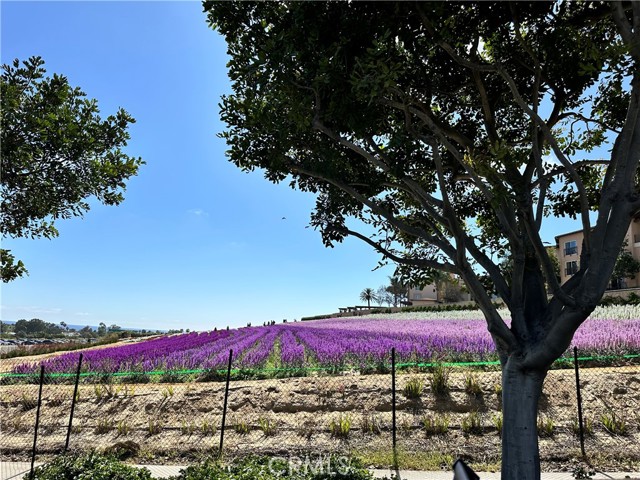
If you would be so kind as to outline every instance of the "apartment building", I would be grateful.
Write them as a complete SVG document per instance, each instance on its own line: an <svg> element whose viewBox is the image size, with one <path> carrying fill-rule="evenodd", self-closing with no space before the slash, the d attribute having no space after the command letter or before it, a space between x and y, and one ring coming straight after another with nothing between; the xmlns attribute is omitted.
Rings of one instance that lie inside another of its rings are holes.
<svg viewBox="0 0 640 480"><path fill-rule="evenodd" d="M409 288L408 297L408 301L414 306L434 305L434 304L438 303L438 294L437 289L435 284L430 284L421 289L413 287Z"/></svg>
<svg viewBox="0 0 640 480"><path fill-rule="evenodd" d="M580 262L580 254L584 235L582 230L566 233L555 237L556 243L556 252L560 267L561 284L566 281L579 270ZM640 260L640 217L632 221L625 237L626 245L626 249L632 254L635 259ZM629 288L640 287L640 274L633 279L625 279L617 288Z"/></svg>
<svg viewBox="0 0 640 480"><path fill-rule="evenodd" d="M413 287L409 288L408 299L412 306L423 306L432 305L440 303L445 303L471 300L471 296L462 285L461 283L455 282L448 284L441 284L440 290L435 283L430 284L421 289Z"/></svg>

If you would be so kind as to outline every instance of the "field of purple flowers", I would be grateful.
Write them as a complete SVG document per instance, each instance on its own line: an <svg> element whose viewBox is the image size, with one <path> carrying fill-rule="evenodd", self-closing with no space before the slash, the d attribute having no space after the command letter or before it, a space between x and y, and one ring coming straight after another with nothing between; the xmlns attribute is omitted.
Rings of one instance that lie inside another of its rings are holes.
<svg viewBox="0 0 640 480"><path fill-rule="evenodd" d="M368 369L389 362L390 349L395 346L398 362L428 362L483 361L496 359L495 350L484 321L479 319L479 313L457 312L446 314L464 318L438 318L439 314L429 315L425 313L397 314L392 318L381 316L333 319L204 332L197 332L163 337L145 341L84 352L83 370L91 372L136 372L221 369L227 365L229 349L234 351L234 367L247 369L264 368L296 368L315 367ZM584 354L597 355L620 355L640 352L640 318L629 318L634 312L618 312L619 319L614 317L615 311L600 310L600 318L589 319L576 334L573 344ZM43 360L47 372L72 372L76 368L79 352L70 352ZM30 373L36 371L40 364L32 362L16 365L13 373Z"/></svg>

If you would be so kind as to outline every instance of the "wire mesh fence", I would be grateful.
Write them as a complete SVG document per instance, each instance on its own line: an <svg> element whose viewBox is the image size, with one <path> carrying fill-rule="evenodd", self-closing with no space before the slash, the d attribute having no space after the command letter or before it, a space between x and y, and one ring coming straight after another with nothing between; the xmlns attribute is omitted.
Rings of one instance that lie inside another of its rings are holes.
<svg viewBox="0 0 640 480"><path fill-rule="evenodd" d="M298 455L337 452L357 455L373 466L427 469L446 467L456 458L465 458L485 470L499 469L501 424L501 373L497 362L442 364L395 364L391 363L346 370L314 368L255 370L232 368L228 370L102 374L90 373L44 373L41 398L38 374L0 374L0 446L3 460L24 460L32 458L35 432L38 458L70 450L107 450L142 461L169 462L188 461L223 451L226 456L240 456L252 453ZM539 430L541 457L547 470L560 469L583 455L601 470L638 469L640 462L640 360L637 356L577 358L575 362L559 361L547 375L539 407ZM579 415L576 371L580 377L582 422ZM40 414L36 431L36 419L40 403Z"/></svg>

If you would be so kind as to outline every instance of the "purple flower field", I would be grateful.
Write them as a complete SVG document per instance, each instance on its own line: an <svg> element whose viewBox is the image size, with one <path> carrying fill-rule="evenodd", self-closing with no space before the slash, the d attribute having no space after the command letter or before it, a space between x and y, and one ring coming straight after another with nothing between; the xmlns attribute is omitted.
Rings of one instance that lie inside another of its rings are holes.
<svg viewBox="0 0 640 480"><path fill-rule="evenodd" d="M217 369L225 368L230 348L234 349L234 368L293 368L312 367L365 368L388 363L391 348L396 347L397 362L464 361L496 360L495 350L483 319L439 319L359 317L294 323L175 335L84 352L83 370L91 372L136 372ZM616 355L640 352L640 319L617 320L609 318L588 320L577 332L573 343L583 354ZM48 372L74 372L80 352L75 351L46 359L42 362ZM41 363L18 364L13 373L30 373L36 371Z"/></svg>

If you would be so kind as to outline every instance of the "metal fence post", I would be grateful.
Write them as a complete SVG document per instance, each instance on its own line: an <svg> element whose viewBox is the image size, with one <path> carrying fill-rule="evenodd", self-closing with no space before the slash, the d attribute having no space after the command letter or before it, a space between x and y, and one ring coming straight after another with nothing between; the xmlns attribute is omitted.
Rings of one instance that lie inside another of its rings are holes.
<svg viewBox="0 0 640 480"><path fill-rule="evenodd" d="M42 399L42 394L44 379L44 372L45 368L44 365L41 365L40 373L39 390L38 401L37 406L34 437L32 452L32 456L30 472L29 478L32 479L34 474L34 470L36 453L37 440L39 424L40 414Z"/></svg>
<svg viewBox="0 0 640 480"><path fill-rule="evenodd" d="M79 381L83 356L80 352L79 358L75 380L75 384L73 394L69 420L66 440L64 450L66 454L69 445L72 428L73 417L75 408Z"/></svg>
<svg viewBox="0 0 640 480"><path fill-rule="evenodd" d="M395 347L393 347L391 351L391 362L392 366L391 370L392 376L392 442L394 453L396 449L396 380L395 375L396 371L395 358Z"/></svg>
<svg viewBox="0 0 640 480"><path fill-rule="evenodd" d="M577 401L578 411L579 433L580 439L581 453L583 457L585 457L584 436L583 420L582 403L579 374L577 347L574 346L574 362L576 385Z"/></svg>
<svg viewBox="0 0 640 480"><path fill-rule="evenodd" d="M224 398L223 409L222 422L221 426L220 437L219 456L222 456L224 437L224 431L225 427L227 406L229 388L231 365L232 367L232 361L233 349L230 349L229 354L228 368L227 371L226 382Z"/></svg>

